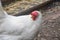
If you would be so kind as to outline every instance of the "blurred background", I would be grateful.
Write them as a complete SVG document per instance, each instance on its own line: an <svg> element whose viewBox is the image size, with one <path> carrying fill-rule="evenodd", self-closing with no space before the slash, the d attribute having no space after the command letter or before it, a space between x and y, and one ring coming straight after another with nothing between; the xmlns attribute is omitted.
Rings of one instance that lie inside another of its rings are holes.
<svg viewBox="0 0 60 40"><path fill-rule="evenodd" d="M17 11L20 11L25 10L34 6L42 2L43 1L45 0L2 0L2 2L4 9L5 10L10 14L14 15L15 14L19 12Z"/></svg>

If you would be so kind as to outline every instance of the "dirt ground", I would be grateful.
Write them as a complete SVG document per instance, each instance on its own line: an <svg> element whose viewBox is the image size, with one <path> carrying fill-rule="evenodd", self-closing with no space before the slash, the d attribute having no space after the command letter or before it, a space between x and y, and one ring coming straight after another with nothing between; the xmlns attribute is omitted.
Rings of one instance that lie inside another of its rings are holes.
<svg viewBox="0 0 60 40"><path fill-rule="evenodd" d="M43 15L43 23L42 23L42 27L38 36L38 35L37 40L60 40L60 2L54 2L54 3L52 3L51 5L49 5L41 9L40 11L42 12L42 15ZM36 5L36 4L31 4L29 5L29 3L28 4L29 6L27 6L27 8L26 7L23 7L22 9L19 5L18 9L21 8L21 10L25 9L25 8L27 9L30 6L31 7L31 5ZM9 9L5 9L6 11L9 10ZM12 13L15 13L15 12L12 12ZM13 9L10 9L13 10ZM8 12L9 13L9 11ZM21 3L22 4L22 3ZM18 10L17 10L18 11ZM11 11L10 11L11 12Z"/></svg>
<svg viewBox="0 0 60 40"><path fill-rule="evenodd" d="M42 28L40 32L40 37L39 35L38 40L60 40L60 2L56 2L52 4L51 5L46 7L42 9L43 17L43 19Z"/></svg>
<svg viewBox="0 0 60 40"><path fill-rule="evenodd" d="M47 0L36 0L38 1L34 0L23 0L19 1L13 2L12 3L8 5L4 5L3 9L4 7L4 10L6 10L8 14L12 15L16 14L20 11L21 11L25 10L34 6L42 3L46 1L49 1Z"/></svg>

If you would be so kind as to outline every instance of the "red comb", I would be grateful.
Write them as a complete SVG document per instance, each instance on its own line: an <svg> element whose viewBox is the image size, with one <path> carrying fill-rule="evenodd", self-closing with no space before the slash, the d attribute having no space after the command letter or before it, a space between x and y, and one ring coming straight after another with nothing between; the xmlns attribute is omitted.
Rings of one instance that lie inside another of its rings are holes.
<svg viewBox="0 0 60 40"><path fill-rule="evenodd" d="M36 16L38 16L38 12L37 11L33 11L31 14L31 15Z"/></svg>

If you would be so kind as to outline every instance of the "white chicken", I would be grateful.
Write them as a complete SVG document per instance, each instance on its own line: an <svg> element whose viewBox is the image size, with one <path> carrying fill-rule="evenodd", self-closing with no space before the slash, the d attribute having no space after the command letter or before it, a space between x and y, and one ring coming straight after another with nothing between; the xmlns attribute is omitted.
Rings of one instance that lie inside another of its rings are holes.
<svg viewBox="0 0 60 40"><path fill-rule="evenodd" d="M1 4L1 0L0 1L0 40L33 40L37 34L40 30L39 29L41 28L41 24L40 26L42 20L42 16L40 12L39 11L35 11L31 12L32 13L28 15L18 16L16 16L18 17L9 15L4 11L3 10Z"/></svg>

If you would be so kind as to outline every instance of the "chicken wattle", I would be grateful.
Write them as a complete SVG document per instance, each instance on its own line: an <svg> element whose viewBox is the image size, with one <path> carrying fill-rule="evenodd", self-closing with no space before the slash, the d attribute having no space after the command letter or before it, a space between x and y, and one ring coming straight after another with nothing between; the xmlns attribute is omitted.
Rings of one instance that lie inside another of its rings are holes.
<svg viewBox="0 0 60 40"><path fill-rule="evenodd" d="M9 15L4 11L3 10L1 4L1 0L0 2L0 40L33 40L39 31L40 31L41 25L40 25L42 20L42 16L40 12L38 11L34 11L29 14L30 15L17 16L18 17Z"/></svg>

